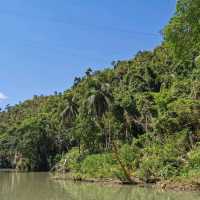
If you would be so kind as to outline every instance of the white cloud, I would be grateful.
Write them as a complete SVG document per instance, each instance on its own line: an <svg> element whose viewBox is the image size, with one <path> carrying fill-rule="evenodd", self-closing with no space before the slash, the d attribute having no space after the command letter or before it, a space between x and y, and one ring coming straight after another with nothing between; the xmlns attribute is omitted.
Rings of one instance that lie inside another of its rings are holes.
<svg viewBox="0 0 200 200"><path fill-rule="evenodd" d="M7 99L7 96L0 92L0 101L3 100Z"/></svg>

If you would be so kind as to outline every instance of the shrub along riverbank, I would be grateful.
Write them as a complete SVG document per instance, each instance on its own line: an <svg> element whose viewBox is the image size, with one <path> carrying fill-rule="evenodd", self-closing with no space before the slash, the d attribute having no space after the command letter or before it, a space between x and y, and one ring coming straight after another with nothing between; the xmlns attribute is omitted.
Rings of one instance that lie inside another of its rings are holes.
<svg viewBox="0 0 200 200"><path fill-rule="evenodd" d="M194 148L189 152L187 152L188 145L186 141L188 136L183 133L181 136L168 138L162 143L159 141L152 143L150 135L145 135L141 138L137 139L133 144L119 144L120 147L118 152L118 156L114 153L96 154L80 153L78 148L76 148L64 155L60 162L56 166L55 170L61 174L56 176L57 179L63 179L63 172L66 173L66 179L77 181L104 182L130 184L131 182L124 171L123 167L125 168L132 181L132 184L136 184L143 185L147 183L152 184L156 187L164 189L187 190L200 190L200 180L199 163L200 159L199 152L199 147ZM124 166L121 166L120 162L122 162ZM187 154L185 158L182 157ZM116 181L120 179L120 182Z"/></svg>
<svg viewBox="0 0 200 200"><path fill-rule="evenodd" d="M75 77L73 86L62 93L55 93L49 96L35 96L31 99L13 106L8 106L0 112L0 167L11 167L23 171L47 171L51 169L63 170L74 174L77 179L90 178L117 178L124 182L135 183L135 179L148 183L152 182L190 180L197 186L200 175L200 43L200 30L199 26L200 10L200 0L178 0L177 5L177 11L163 31L164 42L152 51L138 52L136 56L129 60L112 62L112 66L102 71L93 71L90 67L86 72L84 77Z"/></svg>

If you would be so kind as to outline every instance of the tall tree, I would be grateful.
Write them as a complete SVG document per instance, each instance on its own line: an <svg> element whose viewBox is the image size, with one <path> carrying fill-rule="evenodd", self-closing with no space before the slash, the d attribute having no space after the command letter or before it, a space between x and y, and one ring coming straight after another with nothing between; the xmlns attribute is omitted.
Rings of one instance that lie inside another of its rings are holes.
<svg viewBox="0 0 200 200"><path fill-rule="evenodd" d="M74 120L78 113L78 106L73 95L71 94L70 93L67 97L67 100L65 108L61 114L61 115L63 122L66 122L64 123L68 124Z"/></svg>

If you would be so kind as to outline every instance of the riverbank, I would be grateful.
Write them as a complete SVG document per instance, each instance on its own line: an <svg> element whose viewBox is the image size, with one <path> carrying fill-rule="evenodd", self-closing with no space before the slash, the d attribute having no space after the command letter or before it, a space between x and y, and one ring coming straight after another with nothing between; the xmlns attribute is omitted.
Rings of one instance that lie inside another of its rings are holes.
<svg viewBox="0 0 200 200"><path fill-rule="evenodd" d="M153 181L148 183L143 181L138 178L134 178L135 184L131 184L130 182L126 181L121 181L117 179L111 178L94 178L82 177L74 176L73 174L69 173L64 173L62 174L54 174L52 177L53 180L58 180L79 182L86 183L92 183L99 184L116 186L123 185L131 185L141 187L147 187L164 190L179 191L188 191L200 192L200 178L194 178L190 179L186 178L177 178L169 180L158 181L153 183Z"/></svg>
<svg viewBox="0 0 200 200"><path fill-rule="evenodd" d="M200 190L200 183L198 179L182 179L170 180L160 181L153 183L152 182L150 183L145 182L137 178L134 179L135 183L133 184L125 181L121 181L117 179L109 178L105 178L101 179L95 178L75 177L73 174L67 173L63 174L57 174L52 176L52 179L60 181L61 180L66 181L70 181L86 183L92 183L99 184L116 186L123 185L132 185L140 187L145 187L165 190L182 191L192 191L199 192Z"/></svg>
<svg viewBox="0 0 200 200"><path fill-rule="evenodd" d="M164 180L160 181L152 180L148 182L149 183L143 181L136 177L132 179L135 181L135 184L131 184L130 182L126 181L120 181L119 179L113 178L95 178L83 176L73 173L51 173L51 179L55 181L68 181L84 183L91 183L105 185L111 186L130 185L146 188L152 188L160 190L173 191L185 191L192 192L192 191L196 192L200 192L200 179L199 177L187 178L182 178L178 177L170 180ZM12 173L13 172L19 173L21 172L11 169L0 169L0 172Z"/></svg>
<svg viewBox="0 0 200 200"><path fill-rule="evenodd" d="M198 191L199 193L200 189L200 182L196 179L191 179L185 180L187 179L183 179L181 180L169 180L163 181L156 183L155 187L158 188L164 189L165 190L182 191Z"/></svg>

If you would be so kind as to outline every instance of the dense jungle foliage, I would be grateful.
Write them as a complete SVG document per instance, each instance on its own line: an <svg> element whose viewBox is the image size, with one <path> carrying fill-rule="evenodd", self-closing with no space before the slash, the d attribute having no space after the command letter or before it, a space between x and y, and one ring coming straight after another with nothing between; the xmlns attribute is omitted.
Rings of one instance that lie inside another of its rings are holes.
<svg viewBox="0 0 200 200"><path fill-rule="evenodd" d="M173 177L187 177L200 176L200 0L178 0L175 14L163 31L163 43L152 51L146 51L138 52L134 58L129 60L112 62L112 66L102 71L93 71L90 67L82 78L76 77L74 81L74 85L63 93L58 93L48 96L35 96L31 99L13 106L8 106L0 112L0 166L17 168L19 170L49 170L55 168L73 172L80 176L85 176L102 178L109 177L117 177L123 180L132 181L131 177L138 177L146 182L152 179L167 179Z"/></svg>

